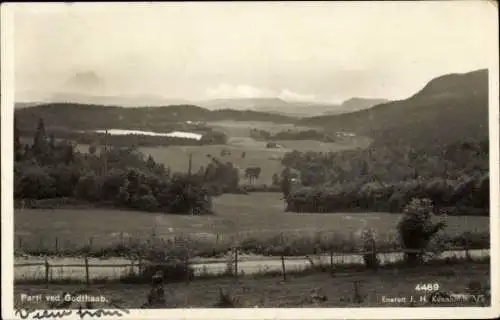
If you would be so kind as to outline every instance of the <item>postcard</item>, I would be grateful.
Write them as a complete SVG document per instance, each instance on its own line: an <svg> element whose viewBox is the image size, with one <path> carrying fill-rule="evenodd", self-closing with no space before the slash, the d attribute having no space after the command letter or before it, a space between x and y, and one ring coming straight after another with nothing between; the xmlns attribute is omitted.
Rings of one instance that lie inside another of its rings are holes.
<svg viewBox="0 0 500 320"><path fill-rule="evenodd" d="M492 318L499 315L499 82L498 3L493 1L333 2L245 2L9 3L1 5L2 255L2 318L7 319L351 319Z"/></svg>

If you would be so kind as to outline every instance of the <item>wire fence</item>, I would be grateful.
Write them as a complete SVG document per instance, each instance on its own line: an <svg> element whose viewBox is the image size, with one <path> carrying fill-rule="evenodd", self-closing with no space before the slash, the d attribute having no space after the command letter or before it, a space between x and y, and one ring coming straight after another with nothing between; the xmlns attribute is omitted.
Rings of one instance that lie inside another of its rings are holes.
<svg viewBox="0 0 500 320"><path fill-rule="evenodd" d="M228 275L237 279L241 276L255 274L273 274L287 279L287 275L315 268L321 268L334 274L339 269L346 265L356 265L366 269L375 269L380 265L395 263L404 261L404 255L410 253L422 254L423 250L373 251L347 252L343 253L333 252L302 257L294 256L257 257L241 255L239 248L234 248L229 257L218 259L192 259L184 261L186 270L191 267L193 274L184 273L188 282L197 277ZM161 268L178 266L179 262L170 262L158 263L140 259L115 258L101 259L84 256L80 258L50 258L46 257L42 260L14 263L15 281L34 281L48 285L55 282L72 280L82 282L89 286L94 282L101 280L123 279L132 276L140 276L149 268ZM489 257L489 250L470 250L466 247L457 247L442 253L440 259L451 258L473 260ZM377 261L371 264L370 261Z"/></svg>

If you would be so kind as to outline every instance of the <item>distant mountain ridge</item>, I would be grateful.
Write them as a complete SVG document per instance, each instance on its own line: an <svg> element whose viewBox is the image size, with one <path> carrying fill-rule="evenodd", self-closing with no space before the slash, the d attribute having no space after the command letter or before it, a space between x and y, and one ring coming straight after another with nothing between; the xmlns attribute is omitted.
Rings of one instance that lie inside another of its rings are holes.
<svg viewBox="0 0 500 320"><path fill-rule="evenodd" d="M313 115L319 115L328 114L332 115L353 112L370 108L378 104L390 101L386 99L381 99L361 98L355 97L345 101L341 104L336 104L323 102L297 101L284 100L279 98L244 98L216 99L198 103L200 105L209 109L223 109L246 110L251 110L275 113L299 117L307 117Z"/></svg>
<svg viewBox="0 0 500 320"><path fill-rule="evenodd" d="M290 103L282 99L278 98L218 98L220 99L215 99L203 101L200 101L199 104L206 108L211 109L226 109L243 110L256 108L257 109L261 108L274 107L287 107Z"/></svg>
<svg viewBox="0 0 500 320"><path fill-rule="evenodd" d="M150 95L129 94L116 96L94 95L88 95L73 93L59 93L52 96L48 101L54 103L73 103L110 106L135 107L150 106L152 107L185 104L191 104L189 101L181 99L168 99L160 96Z"/></svg>
<svg viewBox="0 0 500 320"><path fill-rule="evenodd" d="M334 112L339 106L335 104L324 103L305 101L300 101L284 100L280 98L230 98L226 99L216 99L198 102L198 104L211 110L218 109L251 110L264 112L268 112L297 117L310 116L311 114L315 114L319 115L325 112L330 111Z"/></svg>
<svg viewBox="0 0 500 320"><path fill-rule="evenodd" d="M368 109L356 112L339 115L319 116L301 119L299 124L325 127L337 131L349 131L372 137L381 142L390 143L446 143L471 138L484 139L488 137L488 69L482 69L462 74L450 74L438 77L428 82L419 92L407 99L383 103Z"/></svg>
<svg viewBox="0 0 500 320"><path fill-rule="evenodd" d="M241 111L247 110L261 112L278 114L293 117L305 117L313 115L334 114L338 114L356 111L362 109L368 108L384 100L380 99L373 99L353 98L343 103L342 105L327 103L303 101L291 101L278 98L235 98L217 99L198 101L191 101L180 99L168 99L160 96L148 95L128 95L112 96L79 94L77 93L58 93L49 98L36 103L28 102L20 102L16 103L16 108L20 108L37 104L60 103L81 104L111 106L118 106L130 108L139 107L161 107L173 105L198 105L210 110L229 110L229 109Z"/></svg>
<svg viewBox="0 0 500 320"><path fill-rule="evenodd" d="M195 122L216 121L223 120L266 121L281 123L293 123L298 119L280 115L255 111L217 110L212 111L195 105L174 105L162 107L148 107L130 108L114 106L95 105L68 103L49 103L26 108L16 109L15 114L21 128L35 128L39 118L43 118L47 127L62 128L73 130L104 129L108 128L123 129L140 129L161 130L175 123L190 121Z"/></svg>

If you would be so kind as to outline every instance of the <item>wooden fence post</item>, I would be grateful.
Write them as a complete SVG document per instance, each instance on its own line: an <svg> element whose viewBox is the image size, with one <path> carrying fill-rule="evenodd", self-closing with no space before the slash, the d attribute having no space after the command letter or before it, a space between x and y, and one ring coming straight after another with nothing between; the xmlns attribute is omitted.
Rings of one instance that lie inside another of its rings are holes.
<svg viewBox="0 0 500 320"><path fill-rule="evenodd" d="M140 276L142 272L142 258L139 254L138 261L138 275Z"/></svg>
<svg viewBox="0 0 500 320"><path fill-rule="evenodd" d="M89 268L88 260L88 256L86 254L84 258L85 264L85 275L86 285L87 287L90 286Z"/></svg>
<svg viewBox="0 0 500 320"><path fill-rule="evenodd" d="M472 259L470 255L469 248L469 243L467 239L465 239L465 249L466 259L469 261L473 260Z"/></svg>
<svg viewBox="0 0 500 320"><path fill-rule="evenodd" d="M49 270L50 266L48 260L48 258L45 258L45 283L47 288L48 288L50 280L49 279Z"/></svg>
<svg viewBox="0 0 500 320"><path fill-rule="evenodd" d="M378 268L377 252L375 239L372 239L372 249L371 247L372 255L371 253L372 259L372 264L373 270L377 270Z"/></svg>
<svg viewBox="0 0 500 320"><path fill-rule="evenodd" d="M283 277L283 281L286 281L286 274L285 263L284 254L282 254L281 257L282 267Z"/></svg>
<svg viewBox="0 0 500 320"><path fill-rule="evenodd" d="M58 252L58 248L59 250L58 246L59 248L58 243L58 238L56 235L55 240L55 249L56 255Z"/></svg>
<svg viewBox="0 0 500 320"><path fill-rule="evenodd" d="M283 281L286 281L286 272L284 255L285 253L285 248L284 243L285 245L284 236L283 232L281 232L280 235L280 240L282 252L281 257L282 271L283 277Z"/></svg>
<svg viewBox="0 0 500 320"><path fill-rule="evenodd" d="M236 247L234 248L235 252L235 259L234 263L235 267L235 278L237 281L238 277L238 247Z"/></svg>
<svg viewBox="0 0 500 320"><path fill-rule="evenodd" d="M189 269L190 271L189 264L189 256L187 256L185 260L185 271L186 283L189 283L190 281L190 274Z"/></svg>
<svg viewBox="0 0 500 320"><path fill-rule="evenodd" d="M92 235L89 239L89 253L92 249L93 245L93 239Z"/></svg>
<svg viewBox="0 0 500 320"><path fill-rule="evenodd" d="M331 275L333 278L334 274L334 263L333 254L333 250L330 250L330 269Z"/></svg>
<svg viewBox="0 0 500 320"><path fill-rule="evenodd" d="M22 236L18 236L19 238L19 247L21 251L22 249L23 245L22 241L23 243L22 238Z"/></svg>

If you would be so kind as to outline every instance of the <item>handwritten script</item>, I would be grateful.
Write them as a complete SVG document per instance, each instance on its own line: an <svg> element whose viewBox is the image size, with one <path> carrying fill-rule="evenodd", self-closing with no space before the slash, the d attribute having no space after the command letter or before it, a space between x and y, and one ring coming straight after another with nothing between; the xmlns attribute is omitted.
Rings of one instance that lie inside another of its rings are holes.
<svg viewBox="0 0 500 320"><path fill-rule="evenodd" d="M15 309L15 315L20 317L22 319L54 319L61 318L73 315L74 311L82 320L86 316L91 318L95 317L97 318L109 316L121 317L125 314L129 314L129 310L121 308L120 309L112 310L97 309L93 310L83 310L81 307L77 310L63 310L51 311L47 310L23 309Z"/></svg>

